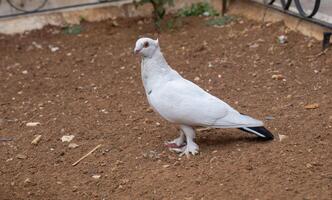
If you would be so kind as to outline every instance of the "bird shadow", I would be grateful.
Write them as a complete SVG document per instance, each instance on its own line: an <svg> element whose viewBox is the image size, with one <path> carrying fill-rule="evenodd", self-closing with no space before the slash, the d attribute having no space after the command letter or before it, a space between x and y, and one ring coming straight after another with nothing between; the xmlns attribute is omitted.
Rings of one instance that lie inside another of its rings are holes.
<svg viewBox="0 0 332 200"><path fill-rule="evenodd" d="M256 137L256 136L240 132L231 131L223 132L222 134L218 132L213 131L213 132L208 131L209 133L205 132L205 133L200 134L196 141L201 145L214 146L235 146L235 144L252 143L258 144L261 143L265 143L270 142L262 138Z"/></svg>

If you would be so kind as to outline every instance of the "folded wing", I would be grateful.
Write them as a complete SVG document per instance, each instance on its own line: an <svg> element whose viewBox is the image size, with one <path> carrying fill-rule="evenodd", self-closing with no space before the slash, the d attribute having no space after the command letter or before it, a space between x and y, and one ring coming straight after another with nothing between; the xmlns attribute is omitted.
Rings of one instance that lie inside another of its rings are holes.
<svg viewBox="0 0 332 200"><path fill-rule="evenodd" d="M194 83L193 83L181 77L167 82L156 91L149 97L149 101L158 113L168 120L175 123L196 126L202 126L218 128L230 128L249 127L262 126L263 122L241 114L226 103L214 96L206 92Z"/></svg>

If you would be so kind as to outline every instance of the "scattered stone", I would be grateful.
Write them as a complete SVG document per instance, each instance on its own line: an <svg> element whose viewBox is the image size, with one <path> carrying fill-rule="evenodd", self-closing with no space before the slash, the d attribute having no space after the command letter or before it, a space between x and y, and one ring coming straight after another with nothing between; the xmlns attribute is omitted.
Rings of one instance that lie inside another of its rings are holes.
<svg viewBox="0 0 332 200"><path fill-rule="evenodd" d="M194 80L195 81L199 81L201 79L199 77L195 77Z"/></svg>
<svg viewBox="0 0 332 200"><path fill-rule="evenodd" d="M38 122L30 122L26 123L26 126L30 127L34 127L39 125L42 123Z"/></svg>
<svg viewBox="0 0 332 200"><path fill-rule="evenodd" d="M289 136L278 134L279 138L279 140L280 142L287 138Z"/></svg>
<svg viewBox="0 0 332 200"><path fill-rule="evenodd" d="M140 20L136 23L139 25L143 25L145 23L141 20Z"/></svg>
<svg viewBox="0 0 332 200"><path fill-rule="evenodd" d="M51 51L51 52L55 52L59 50L61 48L54 46L50 45L48 46Z"/></svg>
<svg viewBox="0 0 332 200"><path fill-rule="evenodd" d="M69 148L74 149L78 147L79 145L75 143L70 143L68 146Z"/></svg>
<svg viewBox="0 0 332 200"><path fill-rule="evenodd" d="M274 74L273 76L272 74L272 79L277 80L282 80L286 78L282 75L280 74Z"/></svg>
<svg viewBox="0 0 332 200"><path fill-rule="evenodd" d="M267 120L271 120L276 119L274 117L270 116L266 116L265 119Z"/></svg>
<svg viewBox="0 0 332 200"><path fill-rule="evenodd" d="M308 163L306 165L307 168L312 168L313 167L312 164Z"/></svg>
<svg viewBox="0 0 332 200"><path fill-rule="evenodd" d="M23 74L28 74L28 71L27 70L23 70L22 73Z"/></svg>
<svg viewBox="0 0 332 200"><path fill-rule="evenodd" d="M76 136L72 135L65 135L61 137L61 141L64 142L71 142L74 138Z"/></svg>
<svg viewBox="0 0 332 200"><path fill-rule="evenodd" d="M113 28L114 27L118 27L119 25L117 21L113 20L112 23Z"/></svg>
<svg viewBox="0 0 332 200"><path fill-rule="evenodd" d="M23 154L18 154L17 153L16 158L21 159L27 159L27 156Z"/></svg>
<svg viewBox="0 0 332 200"><path fill-rule="evenodd" d="M98 179L102 176L98 174L94 175L93 174L92 178L97 179Z"/></svg>
<svg viewBox="0 0 332 200"><path fill-rule="evenodd" d="M319 107L319 104L317 103L312 103L314 104L309 104L304 106L306 110L307 109L315 109Z"/></svg>
<svg viewBox="0 0 332 200"><path fill-rule="evenodd" d="M31 179L30 178L26 178L24 181L24 185L27 185L31 183Z"/></svg>
<svg viewBox="0 0 332 200"><path fill-rule="evenodd" d="M42 45L39 44L34 41L32 43L33 46L39 49L42 49Z"/></svg>
<svg viewBox="0 0 332 200"><path fill-rule="evenodd" d="M249 48L255 48L259 47L259 44L255 43L250 45L249 44Z"/></svg>
<svg viewBox="0 0 332 200"><path fill-rule="evenodd" d="M284 44L288 42L287 40L287 36L283 35L279 36L278 37L278 41L280 44Z"/></svg>
<svg viewBox="0 0 332 200"><path fill-rule="evenodd" d="M152 150L146 153L143 153L143 157L145 158L156 159L160 159L160 155L155 151Z"/></svg>
<svg viewBox="0 0 332 200"><path fill-rule="evenodd" d="M43 135L36 135L36 137L32 140L31 144L36 145L38 144L42 136Z"/></svg>
<svg viewBox="0 0 332 200"><path fill-rule="evenodd" d="M149 113L153 112L153 111L152 107L150 107L146 109L146 112Z"/></svg>

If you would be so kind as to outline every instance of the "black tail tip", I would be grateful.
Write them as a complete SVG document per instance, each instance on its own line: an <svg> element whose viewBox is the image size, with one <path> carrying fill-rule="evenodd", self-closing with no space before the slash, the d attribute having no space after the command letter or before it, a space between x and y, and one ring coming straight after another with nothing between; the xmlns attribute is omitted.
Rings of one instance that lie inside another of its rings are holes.
<svg viewBox="0 0 332 200"><path fill-rule="evenodd" d="M260 139L265 140L272 140L274 139L274 135L268 130L264 127L263 126L261 127L252 127L240 128L240 130L250 133L254 134L260 138Z"/></svg>

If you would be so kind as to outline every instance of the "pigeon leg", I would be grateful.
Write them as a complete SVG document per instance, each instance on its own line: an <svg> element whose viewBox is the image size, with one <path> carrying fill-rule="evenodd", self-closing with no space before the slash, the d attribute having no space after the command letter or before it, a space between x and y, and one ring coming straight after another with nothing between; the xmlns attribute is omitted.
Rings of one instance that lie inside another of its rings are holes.
<svg viewBox="0 0 332 200"><path fill-rule="evenodd" d="M184 133L186 137L186 142L187 144L184 148L183 146L183 150L180 156L184 155L189 156L191 152L192 156L193 155L197 154L199 149L198 145L193 141L195 137L195 132L193 128L189 126L183 125L180 126L180 127L183 132Z"/></svg>
<svg viewBox="0 0 332 200"><path fill-rule="evenodd" d="M165 146L169 148L173 148L171 149L175 148L178 149L184 146L185 146L185 136L182 130L180 130L180 136L177 138L169 142L165 142ZM177 151L176 149L175 151Z"/></svg>

